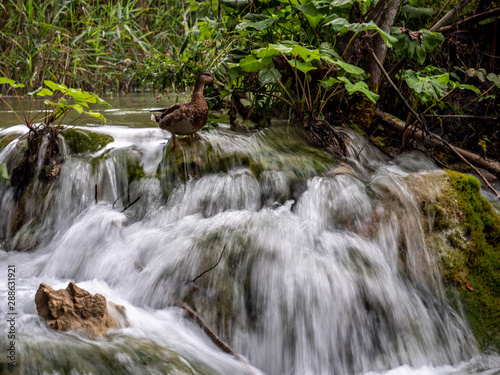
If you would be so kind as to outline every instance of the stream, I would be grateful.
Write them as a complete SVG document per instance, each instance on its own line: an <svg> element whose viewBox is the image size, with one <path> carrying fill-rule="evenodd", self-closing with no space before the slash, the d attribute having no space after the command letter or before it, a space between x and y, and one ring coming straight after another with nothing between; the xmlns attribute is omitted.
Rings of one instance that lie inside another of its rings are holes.
<svg viewBox="0 0 500 375"><path fill-rule="evenodd" d="M500 355L480 352L466 320L447 303L432 249L426 247L417 203L403 181L409 174L438 168L431 161L413 152L390 160L352 131L345 130L351 139L346 160L340 160L310 147L301 131L285 124L275 124L268 129L250 132L235 132L221 120L218 127L202 133L192 144L182 145L174 152L169 141L171 135L149 122L148 109L158 104L138 96L135 103L111 103L118 108L105 113L111 125L80 127L112 136L114 141L92 155L67 155L58 179L31 210L34 218L15 235L8 231L15 212L12 188L0 184L0 310L4 313L0 322L0 374L259 374L280 375L367 374L403 375L500 374ZM34 296L41 282L62 290L72 281L92 294L98 293L127 310L122 327L111 329L105 337L93 340L74 331L60 332L50 329L36 311ZM197 324L174 304L177 295L193 306L212 328L248 362L248 366L220 350ZM15 266L15 314L8 315L7 268ZM7 366L9 320L15 317L15 369ZM143 170L143 177L129 182L130 159ZM6 114L9 121L0 134L26 131ZM408 250L404 270L401 265L399 245L403 240ZM0 163L5 162L16 139L0 153Z"/></svg>

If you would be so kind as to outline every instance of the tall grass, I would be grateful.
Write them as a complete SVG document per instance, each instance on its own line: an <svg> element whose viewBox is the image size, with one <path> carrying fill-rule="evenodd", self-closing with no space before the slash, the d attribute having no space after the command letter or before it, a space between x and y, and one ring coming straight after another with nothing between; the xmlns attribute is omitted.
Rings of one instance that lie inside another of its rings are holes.
<svg viewBox="0 0 500 375"><path fill-rule="evenodd" d="M0 5L0 74L35 87L47 79L68 85L98 92L115 91L129 91L135 88L137 84L127 68L131 64L138 64L152 54L161 54L167 56L174 56L185 40L189 27L189 7L185 6L184 0L169 0L165 1L153 0L47 0L42 2L33 0L4 0Z"/></svg>

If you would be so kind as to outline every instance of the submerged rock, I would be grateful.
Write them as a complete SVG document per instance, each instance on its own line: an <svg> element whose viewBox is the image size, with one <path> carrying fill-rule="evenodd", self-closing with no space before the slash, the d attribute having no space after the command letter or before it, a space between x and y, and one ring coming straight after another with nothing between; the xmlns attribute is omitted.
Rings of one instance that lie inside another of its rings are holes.
<svg viewBox="0 0 500 375"><path fill-rule="evenodd" d="M119 325L117 321L113 321L108 311L107 305L105 297L99 294L92 295L72 282L71 281L66 289L55 290L45 284L40 284L35 297L36 306L39 314L47 323L51 328L61 331L66 331L72 329L83 330L83 332L88 333L94 336L101 336L105 334L108 329ZM124 308L121 306L111 305L120 315L124 316Z"/></svg>

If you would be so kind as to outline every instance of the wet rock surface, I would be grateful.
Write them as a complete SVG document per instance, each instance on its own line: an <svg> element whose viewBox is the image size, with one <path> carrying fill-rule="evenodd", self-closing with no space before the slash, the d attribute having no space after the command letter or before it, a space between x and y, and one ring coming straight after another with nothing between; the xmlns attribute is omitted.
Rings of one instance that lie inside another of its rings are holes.
<svg viewBox="0 0 500 375"><path fill-rule="evenodd" d="M108 329L117 326L108 313L106 298L99 294L92 295L72 282L71 281L66 289L55 290L45 284L40 284L38 291L36 293L35 300L38 313L47 323L51 328L61 331L66 331L72 329L76 329L92 336L101 336L105 334ZM124 313L123 309L117 308L118 312Z"/></svg>

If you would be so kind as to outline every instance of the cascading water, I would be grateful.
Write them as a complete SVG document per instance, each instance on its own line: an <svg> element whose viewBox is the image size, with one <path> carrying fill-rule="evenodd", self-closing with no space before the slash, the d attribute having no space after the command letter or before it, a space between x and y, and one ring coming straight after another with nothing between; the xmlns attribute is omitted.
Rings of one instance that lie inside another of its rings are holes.
<svg viewBox="0 0 500 375"><path fill-rule="evenodd" d="M16 211L12 188L0 185L0 233L4 242L0 248L0 268L4 274L0 294L1 311L7 308L6 269L13 264L16 270L16 372L22 374L151 374L174 373L199 374L452 374L469 373L494 374L500 363L497 355L478 357L475 341L464 319L446 303L432 251L426 248L416 203L403 180L410 172L435 168L431 162L415 155L406 155L390 162L351 132L348 162L341 162L308 147L292 129L289 137L280 136L285 130L268 129L254 134L237 134L223 127L205 134L195 144L165 153L166 139L159 129L130 129L104 126L95 130L113 135L116 141L92 157L67 156L58 179L30 211L36 215L16 233L9 232ZM126 307L126 327L112 330L104 339L91 340L75 332L52 331L36 312L34 296L40 282L57 289L65 288L69 281ZM195 323L191 322L174 303L176 295L195 307L217 333L248 361L250 367L218 349ZM146 177L129 183L129 154L139 158ZM0 322L1 349L9 346L7 318ZM6 161L16 141L0 153L0 163ZM10 371L2 352L2 373ZM218 265L192 283L194 279L219 261ZM126 202L140 199L128 208Z"/></svg>

